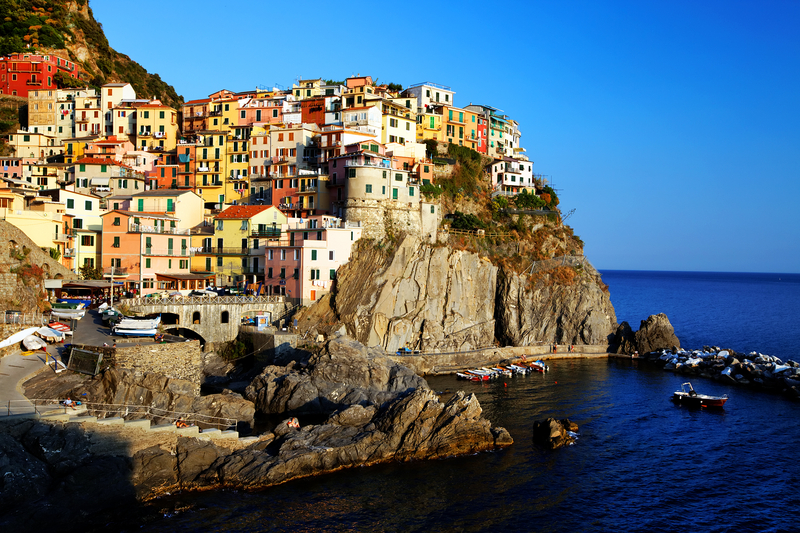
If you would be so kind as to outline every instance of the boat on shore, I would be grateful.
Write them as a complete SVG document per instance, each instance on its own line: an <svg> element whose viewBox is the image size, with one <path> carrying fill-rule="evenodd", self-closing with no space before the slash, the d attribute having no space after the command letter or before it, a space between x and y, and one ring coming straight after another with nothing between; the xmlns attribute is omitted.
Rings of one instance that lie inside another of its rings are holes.
<svg viewBox="0 0 800 533"><path fill-rule="evenodd" d="M126 317L122 317L114 326L114 330L148 330L157 328L161 321L161 316L149 319L148 318Z"/></svg>
<svg viewBox="0 0 800 533"><path fill-rule="evenodd" d="M120 336L131 337L141 337L154 336L158 334L158 330L156 328L146 329L129 329L114 327L112 331L114 335Z"/></svg>
<svg viewBox="0 0 800 533"><path fill-rule="evenodd" d="M51 309L51 316L56 318L63 319L69 319L67 320L75 319L77 320L82 318L85 315L86 311L85 309Z"/></svg>
<svg viewBox="0 0 800 533"><path fill-rule="evenodd" d="M35 351L47 348L47 343L41 338L35 335L29 335L22 340L23 345L26 349L31 351Z"/></svg>
<svg viewBox="0 0 800 533"><path fill-rule="evenodd" d="M694 407L722 408L728 399L727 395L719 396L714 396L697 393L693 388L690 382L682 383L681 389L673 394L672 400L676 403L687 405Z"/></svg>

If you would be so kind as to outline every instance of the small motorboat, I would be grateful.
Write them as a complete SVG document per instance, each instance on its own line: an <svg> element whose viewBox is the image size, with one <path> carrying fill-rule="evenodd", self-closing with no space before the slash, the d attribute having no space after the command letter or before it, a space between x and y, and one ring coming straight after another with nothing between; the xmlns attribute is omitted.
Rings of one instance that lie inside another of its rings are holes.
<svg viewBox="0 0 800 533"><path fill-rule="evenodd" d="M694 390L690 382L687 382L681 385L681 390L674 393L672 399L674 402L695 407L701 407L722 408L728 399L728 395L718 396L714 396L699 394Z"/></svg>
<svg viewBox="0 0 800 533"><path fill-rule="evenodd" d="M549 371L549 366L545 364L542 360L538 360L530 363L527 365L531 370L542 373Z"/></svg>
<svg viewBox="0 0 800 533"><path fill-rule="evenodd" d="M112 331L114 335L120 336L131 337L141 337L154 336L158 334L158 330L154 328L148 329L129 329L114 327Z"/></svg>

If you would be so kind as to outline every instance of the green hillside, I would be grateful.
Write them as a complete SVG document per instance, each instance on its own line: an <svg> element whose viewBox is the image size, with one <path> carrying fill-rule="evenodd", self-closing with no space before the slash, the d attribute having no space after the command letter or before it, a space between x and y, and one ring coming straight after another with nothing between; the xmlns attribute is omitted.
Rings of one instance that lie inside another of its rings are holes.
<svg viewBox="0 0 800 533"><path fill-rule="evenodd" d="M16 52L33 51L63 55L84 68L80 81L61 76L56 81L63 86L91 85L97 87L110 82L130 82L138 96L145 98L155 96L168 105L178 109L184 98L177 94L174 88L162 80L158 74L150 74L140 65L125 55L117 52L110 47L101 25L94 18L87 0L0 0L0 15L2 19L0 35L0 56Z"/></svg>

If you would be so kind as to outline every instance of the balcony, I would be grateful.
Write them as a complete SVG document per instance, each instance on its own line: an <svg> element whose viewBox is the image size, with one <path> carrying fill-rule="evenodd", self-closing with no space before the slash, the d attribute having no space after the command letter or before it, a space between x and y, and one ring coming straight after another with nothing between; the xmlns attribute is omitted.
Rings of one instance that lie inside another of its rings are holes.
<svg viewBox="0 0 800 533"><path fill-rule="evenodd" d="M254 268L250 266L246 267L241 267L241 273L244 274L248 274L263 275L265 271L263 267Z"/></svg>
<svg viewBox="0 0 800 533"><path fill-rule="evenodd" d="M194 255L194 251L190 248L172 249L157 249L150 247L145 247L142 255L153 256L178 257L190 257Z"/></svg>
<svg viewBox="0 0 800 533"><path fill-rule="evenodd" d="M26 84L32 86L41 86L43 82L41 81L43 80L37 80L33 79L27 81Z"/></svg>
<svg viewBox="0 0 800 533"><path fill-rule="evenodd" d="M114 276L125 276L129 274L137 272L135 269L128 267L105 267L103 270L103 274L108 276L112 275L112 270Z"/></svg>
<svg viewBox="0 0 800 533"><path fill-rule="evenodd" d="M157 139L161 139L166 138L166 132L164 132L158 131L160 132L156 132L152 135Z"/></svg>
<svg viewBox="0 0 800 533"><path fill-rule="evenodd" d="M258 238L275 238L275 237L279 238L281 235L281 228L269 228L256 230L251 231L251 237Z"/></svg>
<svg viewBox="0 0 800 533"><path fill-rule="evenodd" d="M369 161L355 160L345 160L345 167L371 167L380 168L391 169L390 161L385 160Z"/></svg>
<svg viewBox="0 0 800 533"><path fill-rule="evenodd" d="M299 188L299 193L315 193L319 191L319 185L309 186L305 185L301 185L300 190Z"/></svg>
<svg viewBox="0 0 800 533"><path fill-rule="evenodd" d="M147 137L151 135L151 132L148 130L140 130L137 135L141 137Z"/></svg>
<svg viewBox="0 0 800 533"><path fill-rule="evenodd" d="M53 239L54 242L66 242L73 238L72 235L65 234L61 233L56 233Z"/></svg>
<svg viewBox="0 0 800 533"><path fill-rule="evenodd" d="M195 253L207 254L222 255L250 255L250 249L241 247L203 247Z"/></svg>
<svg viewBox="0 0 800 533"><path fill-rule="evenodd" d="M63 255L64 258L74 258L76 255L76 250L73 248L68 248L64 250Z"/></svg>
<svg viewBox="0 0 800 533"><path fill-rule="evenodd" d="M157 234L180 235L190 235L190 229L161 227L159 226L151 226L133 223L128 226L128 232L133 233L146 233Z"/></svg>

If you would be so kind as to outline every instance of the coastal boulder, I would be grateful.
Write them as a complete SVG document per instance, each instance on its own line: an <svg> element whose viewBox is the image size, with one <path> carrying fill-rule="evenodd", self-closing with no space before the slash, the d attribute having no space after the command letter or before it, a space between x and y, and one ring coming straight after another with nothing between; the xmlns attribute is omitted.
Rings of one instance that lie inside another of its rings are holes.
<svg viewBox="0 0 800 533"><path fill-rule="evenodd" d="M534 443L545 448L553 450L565 445L572 444L575 440L574 434L578 429L578 425L567 419L558 420L553 418L548 418L544 420L534 422L533 429L533 439Z"/></svg>
<svg viewBox="0 0 800 533"><path fill-rule="evenodd" d="M635 335L630 326L627 322L624 321L618 326L614 336L614 343L617 347L615 353L620 354L632 354L638 350L636 344Z"/></svg>
<svg viewBox="0 0 800 533"><path fill-rule="evenodd" d="M652 315L645 320L641 321L640 328L635 335L635 343L640 353L643 354L663 349L671 349L674 347L680 347L680 343L668 318L665 314L661 313L656 315Z"/></svg>

